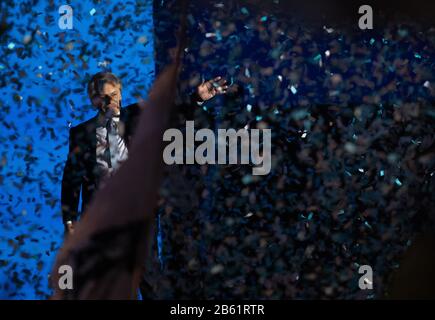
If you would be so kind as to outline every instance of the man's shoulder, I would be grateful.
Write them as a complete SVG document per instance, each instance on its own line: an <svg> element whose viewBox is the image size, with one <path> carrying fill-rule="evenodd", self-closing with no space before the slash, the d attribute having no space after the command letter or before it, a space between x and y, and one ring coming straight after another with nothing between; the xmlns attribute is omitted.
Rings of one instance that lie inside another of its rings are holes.
<svg viewBox="0 0 435 320"><path fill-rule="evenodd" d="M75 135L79 134L83 132L88 132L94 130L96 125L96 120L97 116L95 116L91 118L76 125L77 126L72 126L70 129L70 133L71 135Z"/></svg>
<svg viewBox="0 0 435 320"><path fill-rule="evenodd" d="M135 113L141 110L140 109L139 103L134 103L132 104L131 104L123 108L122 109L123 112L131 113Z"/></svg>
<svg viewBox="0 0 435 320"><path fill-rule="evenodd" d="M141 110L140 105L137 103L133 103L135 104L131 104L121 109L121 119L129 123L136 123L137 120Z"/></svg>

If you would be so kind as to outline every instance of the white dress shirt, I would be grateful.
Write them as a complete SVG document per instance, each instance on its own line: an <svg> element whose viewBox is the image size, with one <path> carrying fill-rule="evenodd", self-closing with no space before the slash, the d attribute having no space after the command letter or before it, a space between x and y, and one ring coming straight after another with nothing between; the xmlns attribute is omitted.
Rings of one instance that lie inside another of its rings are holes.
<svg viewBox="0 0 435 320"><path fill-rule="evenodd" d="M113 120L111 129L108 134L107 126L110 119L103 114L99 114L97 121L96 136L96 166L95 171L97 180L102 182L114 174L121 164L127 160L128 156L128 150L125 142L119 133L119 115L111 118ZM108 158L108 152L110 152L110 161ZM109 141L108 144L107 137Z"/></svg>

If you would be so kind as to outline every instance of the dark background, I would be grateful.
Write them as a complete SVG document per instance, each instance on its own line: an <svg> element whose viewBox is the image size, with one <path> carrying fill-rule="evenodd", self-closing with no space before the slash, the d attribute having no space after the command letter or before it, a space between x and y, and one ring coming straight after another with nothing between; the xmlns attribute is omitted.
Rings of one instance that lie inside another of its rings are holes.
<svg viewBox="0 0 435 320"><path fill-rule="evenodd" d="M384 2L278 1L192 1L189 8L188 25L189 38L179 92L189 92L202 80L222 74L233 86L228 95L213 100L195 113L195 127L226 128L271 128L273 166L270 174L262 177L251 177L249 166L181 166L169 169L163 189L166 195L163 206L171 211L161 215L165 262L163 274L168 286L161 286L165 297L229 298L316 299L371 299L391 296L391 279L401 264L402 257L422 229L433 227L434 115L434 51L435 37L430 6L423 1L390 3ZM171 0L154 3L157 67L167 62L169 49L175 45L174 31L178 25L180 8ZM358 29L358 8L360 4L373 4L374 30ZM370 264L374 273L374 290L363 291L358 288L358 267Z"/></svg>

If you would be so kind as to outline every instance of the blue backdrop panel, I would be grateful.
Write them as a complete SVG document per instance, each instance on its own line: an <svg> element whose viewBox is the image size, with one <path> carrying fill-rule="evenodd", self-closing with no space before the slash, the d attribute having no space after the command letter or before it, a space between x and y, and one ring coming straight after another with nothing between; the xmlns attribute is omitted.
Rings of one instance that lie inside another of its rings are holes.
<svg viewBox="0 0 435 320"><path fill-rule="evenodd" d="M60 185L64 163L67 154L69 127L91 118L96 112L90 104L86 92L86 84L92 74L102 70L109 70L121 77L123 84L123 106L136 102L140 97L145 98L154 78L152 1L102 1L26 1L1 3L0 88L1 101L0 142L0 299L35 299L46 298L51 292L48 286L48 279L53 260L62 241L63 233L60 211ZM73 10L73 30L61 30L58 24L60 16L59 7L68 3Z"/></svg>

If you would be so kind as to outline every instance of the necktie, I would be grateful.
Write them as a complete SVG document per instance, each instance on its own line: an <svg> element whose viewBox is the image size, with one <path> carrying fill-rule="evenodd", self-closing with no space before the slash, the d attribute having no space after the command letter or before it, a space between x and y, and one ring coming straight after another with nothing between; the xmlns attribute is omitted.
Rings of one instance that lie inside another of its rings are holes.
<svg viewBox="0 0 435 320"><path fill-rule="evenodd" d="M106 134L107 147L105 151L105 157L107 161L109 168L116 167L117 165L117 155L119 151L118 148L118 140L117 142L118 134L118 126L112 118L109 118L106 125L107 135Z"/></svg>

